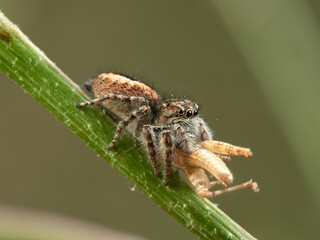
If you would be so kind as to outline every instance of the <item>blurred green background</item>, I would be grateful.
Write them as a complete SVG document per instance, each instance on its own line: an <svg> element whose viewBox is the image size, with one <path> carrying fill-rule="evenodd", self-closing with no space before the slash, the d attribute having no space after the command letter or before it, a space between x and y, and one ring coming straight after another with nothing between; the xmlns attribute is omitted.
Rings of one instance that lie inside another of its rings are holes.
<svg viewBox="0 0 320 240"><path fill-rule="evenodd" d="M317 151L320 145L320 2L314 0L304 1L300 0L256 1L251 0L205 1L184 0L178 1L143 1L137 0L115 1L35 1L0 0L0 7L9 19L18 25L25 34L54 62L72 79L79 84L101 72L121 72L152 84L162 95L187 96L197 101L201 107L201 114L214 131L216 139L251 148L255 155L250 159L235 158L228 164L234 175L236 184L252 178L258 182L261 189L259 195L248 191L240 191L211 199L226 213L254 236L260 239L320 239L319 221L320 199L320 161ZM41 106L1 72L1 120L0 200L0 205L60 214L148 239L195 239L193 235L138 190L133 191L134 186L104 161Z"/></svg>

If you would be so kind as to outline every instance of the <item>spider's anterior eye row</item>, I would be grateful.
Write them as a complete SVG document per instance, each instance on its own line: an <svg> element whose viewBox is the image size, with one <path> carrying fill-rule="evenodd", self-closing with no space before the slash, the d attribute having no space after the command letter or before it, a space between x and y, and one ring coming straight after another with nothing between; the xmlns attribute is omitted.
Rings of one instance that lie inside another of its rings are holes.
<svg viewBox="0 0 320 240"><path fill-rule="evenodd" d="M186 116L188 118L192 116L192 111L190 110L188 110Z"/></svg>
<svg viewBox="0 0 320 240"><path fill-rule="evenodd" d="M198 109L193 110L195 111L189 110L186 112L186 117L189 118L193 116L194 117L198 115Z"/></svg>
<svg viewBox="0 0 320 240"><path fill-rule="evenodd" d="M193 114L195 115L193 116L197 116L198 115L198 111L199 110L195 109Z"/></svg>
<svg viewBox="0 0 320 240"><path fill-rule="evenodd" d="M192 116L194 117L198 115L198 109L194 109L193 112L191 109L187 110L186 114L185 111L181 109L180 109L178 113L180 114L178 115L182 115L188 118L192 117Z"/></svg>

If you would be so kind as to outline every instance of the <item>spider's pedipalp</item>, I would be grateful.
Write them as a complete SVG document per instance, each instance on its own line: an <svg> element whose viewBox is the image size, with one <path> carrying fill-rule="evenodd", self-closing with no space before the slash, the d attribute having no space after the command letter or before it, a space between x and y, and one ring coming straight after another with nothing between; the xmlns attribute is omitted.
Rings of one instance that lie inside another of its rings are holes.
<svg viewBox="0 0 320 240"><path fill-rule="evenodd" d="M186 153L190 153L190 148L187 138L185 131L183 130L181 126L180 126L176 128L176 134L177 132L176 136L177 135L179 134L180 138L181 138L179 142L178 143L177 147L181 149L182 151Z"/></svg>
<svg viewBox="0 0 320 240"><path fill-rule="evenodd" d="M200 135L201 141L210 140L212 139L212 134L211 132L202 119L201 120L199 124L200 126Z"/></svg>

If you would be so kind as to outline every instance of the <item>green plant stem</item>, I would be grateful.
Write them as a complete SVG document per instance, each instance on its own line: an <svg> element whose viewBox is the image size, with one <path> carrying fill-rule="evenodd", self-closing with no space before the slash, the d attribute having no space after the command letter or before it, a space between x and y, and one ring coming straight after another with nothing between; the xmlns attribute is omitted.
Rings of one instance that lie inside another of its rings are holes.
<svg viewBox="0 0 320 240"><path fill-rule="evenodd" d="M0 69L47 109L115 168L119 171L144 192L148 197L156 202L166 211L184 225L188 229L202 239L255 239L209 201L201 198L180 178L176 174L171 174L169 187L163 187L161 180L155 177L146 157L137 147L132 148L134 144L130 137L124 138L112 152L105 150L113 135L113 128L110 120L103 115L99 109L93 107L81 110L75 109L75 103L88 99L78 86L74 83L60 70L12 23L0 12Z"/></svg>

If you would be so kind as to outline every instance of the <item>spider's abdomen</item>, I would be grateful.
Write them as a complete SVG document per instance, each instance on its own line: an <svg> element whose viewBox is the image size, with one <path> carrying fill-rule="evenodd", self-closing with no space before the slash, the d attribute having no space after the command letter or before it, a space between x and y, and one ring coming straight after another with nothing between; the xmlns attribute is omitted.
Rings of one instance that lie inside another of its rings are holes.
<svg viewBox="0 0 320 240"><path fill-rule="evenodd" d="M152 88L142 82L136 81L121 75L112 73L103 73L92 80L92 84L90 88L95 98L106 96L108 94L112 94L121 95L129 97L140 97L146 99L149 103L153 103L159 101L160 97ZM106 100L100 103L110 111L121 118L127 116L131 113L138 108L143 105L141 102L133 101L124 101L110 100Z"/></svg>

